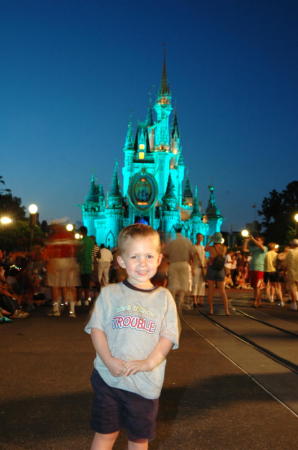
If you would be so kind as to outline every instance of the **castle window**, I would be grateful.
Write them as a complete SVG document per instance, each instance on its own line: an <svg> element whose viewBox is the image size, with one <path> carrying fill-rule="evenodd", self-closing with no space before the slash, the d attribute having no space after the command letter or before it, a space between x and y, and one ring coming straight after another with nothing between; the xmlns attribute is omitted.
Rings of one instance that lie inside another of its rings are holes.
<svg viewBox="0 0 298 450"><path fill-rule="evenodd" d="M145 155L145 153L143 152L139 152L139 159L144 159Z"/></svg>
<svg viewBox="0 0 298 450"><path fill-rule="evenodd" d="M139 144L139 150L144 150L145 149L145 145L143 144Z"/></svg>

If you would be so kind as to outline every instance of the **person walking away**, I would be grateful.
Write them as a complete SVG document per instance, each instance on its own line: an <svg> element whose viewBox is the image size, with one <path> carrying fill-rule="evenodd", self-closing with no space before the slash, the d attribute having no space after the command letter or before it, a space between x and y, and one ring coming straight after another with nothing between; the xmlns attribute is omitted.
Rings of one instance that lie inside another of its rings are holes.
<svg viewBox="0 0 298 450"><path fill-rule="evenodd" d="M265 256L267 252L267 248L264 244L264 240L263 236L259 235L253 236L251 235L243 240L243 250L246 254L248 251L251 255L251 258L249 262L249 273L250 283L254 291L254 300L253 307L260 307L262 302L261 301L261 296L264 280Z"/></svg>
<svg viewBox="0 0 298 450"><path fill-rule="evenodd" d="M209 240L206 246L206 252L208 252L210 256L208 260L208 265L206 278L208 283L208 294L209 314L214 315L213 299L214 293L217 286L223 300L225 313L228 317L230 314L229 305L229 301L226 293L225 286L225 270L224 268L226 251L227 249L223 242L223 238L221 233L217 231Z"/></svg>
<svg viewBox="0 0 298 450"><path fill-rule="evenodd" d="M154 287L151 281L161 260L159 234L149 226L142 224L135 224L122 229L118 239L119 251L117 259L120 266L126 270L127 278L121 282L103 287L95 304L94 309L85 331L90 334L96 354L91 380L94 392L91 423L92 427L95 432L90 450L100 450L111 449L118 436L120 429L124 428L128 435L128 449L144 450L148 448L148 441L155 436L155 425L158 408L158 402L163 382L167 354L171 348L178 348L179 335L178 318L175 303L169 291L163 287Z"/></svg>
<svg viewBox="0 0 298 450"><path fill-rule="evenodd" d="M297 311L298 307L297 308L298 298L298 239L293 239L291 242L291 248L288 252L286 256L286 260L285 261L287 270L286 275L290 291L291 301L292 301L289 307L292 310Z"/></svg>
<svg viewBox="0 0 298 450"><path fill-rule="evenodd" d="M280 304L283 308L284 304L279 277L279 274L276 269L277 265L277 255L278 257L277 251L278 245L272 241L268 245L268 251L265 256L265 270L264 279L266 287L266 296L270 303L274 303L275 294L279 300Z"/></svg>
<svg viewBox="0 0 298 450"><path fill-rule="evenodd" d="M51 232L46 244L44 251L44 256L47 263L47 285L51 288L52 304L52 311L47 315L54 317L58 317L62 314L60 309L62 300L69 305L69 315L72 319L76 317L75 310L77 295L77 287L80 283L79 278L79 267L76 259L77 243L73 233L66 230L64 225L58 224L51 225Z"/></svg>
<svg viewBox="0 0 298 450"><path fill-rule="evenodd" d="M80 305L81 301L84 301L87 306L92 300L90 294L90 285L93 268L93 250L95 243L91 236L87 235L88 231L85 226L81 226L79 230L80 233L83 237L80 242L80 244L77 256L78 261L80 268L81 290L81 298L78 303Z"/></svg>
<svg viewBox="0 0 298 450"><path fill-rule="evenodd" d="M200 232L196 236L196 243L194 246L193 265L192 263L193 271L192 285L193 305L194 307L199 306L203 306L204 302L205 290L206 263L206 258L205 249L202 243L204 238L204 237Z"/></svg>
<svg viewBox="0 0 298 450"><path fill-rule="evenodd" d="M191 281L192 276L191 269L191 265L193 258L194 250L192 242L181 234L183 228L177 225L176 230L176 239L172 240L166 244L165 251L165 255L167 258L169 263L168 274L168 288L172 294L177 304L179 313L183 309L192 309L192 306L186 303L186 295L190 293L191 289Z"/></svg>
<svg viewBox="0 0 298 450"><path fill-rule="evenodd" d="M287 294L288 296L290 289L289 291L286 274L287 269L286 264L286 258L288 251L292 248L288 245L287 245L277 254L276 269L278 274L278 278L281 286L281 289L284 300ZM291 300L288 300L287 303L291 303Z"/></svg>
<svg viewBox="0 0 298 450"><path fill-rule="evenodd" d="M98 261L98 280L101 287L105 286L110 283L109 282L109 275L111 264L113 260L113 255L109 248L106 248L103 243L100 246L100 252L101 256L99 260Z"/></svg>

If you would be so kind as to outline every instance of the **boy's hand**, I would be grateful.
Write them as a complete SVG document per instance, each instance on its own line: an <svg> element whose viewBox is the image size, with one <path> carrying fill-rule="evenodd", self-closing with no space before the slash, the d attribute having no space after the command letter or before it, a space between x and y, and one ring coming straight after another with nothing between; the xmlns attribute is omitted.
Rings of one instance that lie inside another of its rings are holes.
<svg viewBox="0 0 298 450"><path fill-rule="evenodd" d="M154 368L152 367L151 367L149 359L144 359L146 360L138 360L130 361L126 362L126 369L124 375L125 376L133 375L139 372L143 372L150 371Z"/></svg>
<svg viewBox="0 0 298 450"><path fill-rule="evenodd" d="M125 362L126 368L124 375L125 376L133 375L139 372L143 372L152 371L156 367L163 361L173 345L172 341L162 336L159 341L153 350L147 358L143 360L137 360L129 361Z"/></svg>
<svg viewBox="0 0 298 450"><path fill-rule="evenodd" d="M106 363L107 366L110 372L113 376L118 377L126 375L126 369L127 371L126 363L125 361L117 358L111 357Z"/></svg>

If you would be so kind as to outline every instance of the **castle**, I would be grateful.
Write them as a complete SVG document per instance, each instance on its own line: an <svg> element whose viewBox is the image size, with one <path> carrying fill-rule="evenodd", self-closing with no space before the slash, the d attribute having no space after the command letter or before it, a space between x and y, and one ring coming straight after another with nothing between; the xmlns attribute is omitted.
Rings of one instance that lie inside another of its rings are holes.
<svg viewBox="0 0 298 450"><path fill-rule="evenodd" d="M210 195L206 211L203 212L198 196L198 190L197 186L192 190L189 179L186 175L177 117L174 112L172 122L170 118L173 110L172 99L167 78L166 62L163 63L161 85L154 105L149 107L146 120L138 124L134 135L131 121L129 124L123 149L124 157L124 165L122 169L123 184L121 190L118 175L118 165L115 164L111 188L106 197L102 185L97 184L93 176L91 180L89 192L82 206L82 221L88 230L88 234L96 236L96 242L112 248L116 246L118 233L123 227L138 222L148 224L159 231L164 240L175 237L175 230L176 226L182 226L184 235L195 242L197 233L201 233L206 237L220 231L223 220L222 215L216 205L213 186L209 186Z"/></svg>

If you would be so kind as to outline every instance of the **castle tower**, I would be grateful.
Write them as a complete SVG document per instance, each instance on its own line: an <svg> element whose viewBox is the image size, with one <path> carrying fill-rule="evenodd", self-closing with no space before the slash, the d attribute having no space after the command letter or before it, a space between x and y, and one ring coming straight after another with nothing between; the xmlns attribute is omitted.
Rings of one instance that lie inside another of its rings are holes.
<svg viewBox="0 0 298 450"><path fill-rule="evenodd" d="M95 235L96 233L95 226L94 222L100 209L99 204L99 186L96 184L94 176L91 176L89 191L86 197L85 202L82 207L82 211L83 221L84 224L87 228L90 235Z"/></svg>
<svg viewBox="0 0 298 450"><path fill-rule="evenodd" d="M206 216L209 226L209 235L212 235L217 232L220 232L221 226L223 221L223 217L221 213L216 204L214 190L214 186L210 185L211 186L208 186L210 193L208 204L206 211Z"/></svg>

